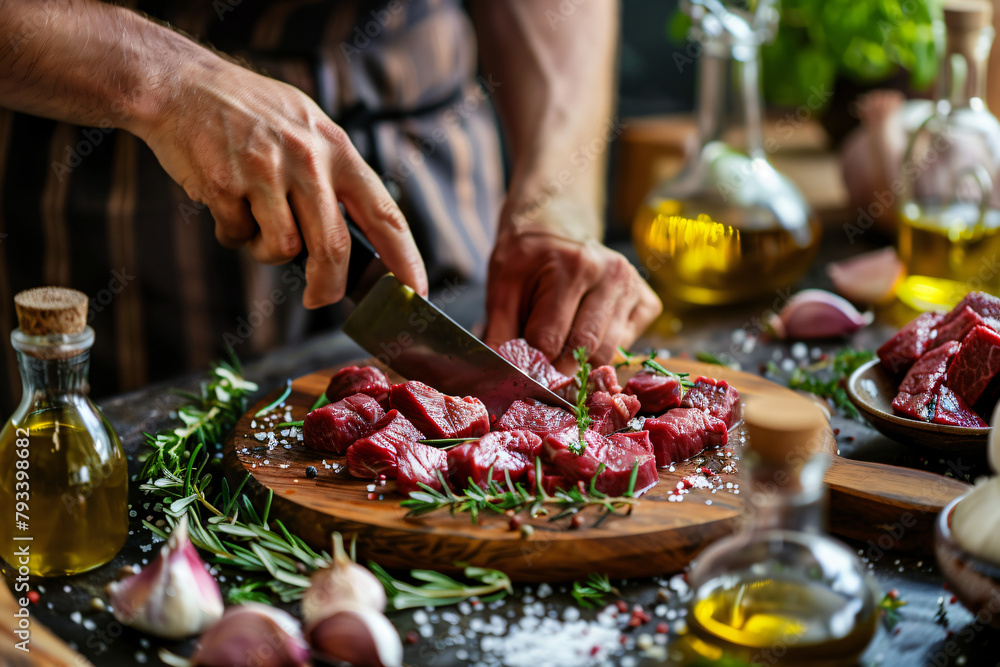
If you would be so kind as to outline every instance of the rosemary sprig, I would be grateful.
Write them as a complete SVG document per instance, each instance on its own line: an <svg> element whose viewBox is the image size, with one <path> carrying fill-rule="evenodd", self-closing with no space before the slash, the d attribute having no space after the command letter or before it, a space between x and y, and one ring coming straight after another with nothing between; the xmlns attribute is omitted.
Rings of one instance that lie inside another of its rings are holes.
<svg viewBox="0 0 1000 667"><path fill-rule="evenodd" d="M695 359L700 362L732 368L733 367L733 363L727 361L721 356L708 351L699 351L695 353Z"/></svg>
<svg viewBox="0 0 1000 667"><path fill-rule="evenodd" d="M410 576L419 581L426 582L421 585L410 584L394 578L379 565L370 561L368 566L385 588L390 608L398 610L429 606L443 606L453 604L471 597L477 597L486 602L501 598L512 592L512 583L507 575L497 570L458 564L462 567L464 576L478 584L466 584L438 572L427 570L411 570Z"/></svg>
<svg viewBox="0 0 1000 667"><path fill-rule="evenodd" d="M292 382L289 378L286 382L286 386L282 393L272 402L255 413L254 417L260 417L270 412L283 403L291 393L292 389Z"/></svg>
<svg viewBox="0 0 1000 667"><path fill-rule="evenodd" d="M601 604L606 595L621 596L620 592L611 584L607 575L592 573L584 583L578 582L573 583L571 594L581 608L591 609Z"/></svg>
<svg viewBox="0 0 1000 667"><path fill-rule="evenodd" d="M586 448L585 434L591 423L589 412L586 402L588 394L588 378L592 368L588 360L590 351L585 347L579 347L573 350L573 355L579 365L576 380L578 384L576 412L579 440L569 446L569 451L581 456Z"/></svg>
<svg viewBox="0 0 1000 667"><path fill-rule="evenodd" d="M445 438L441 439L423 439L418 441L419 443L429 445L444 450L448 450L465 443L478 440L478 438Z"/></svg>
<svg viewBox="0 0 1000 667"><path fill-rule="evenodd" d="M809 392L831 401L838 408L854 419L860 419L860 415L848 397L844 385L846 379L860 366L874 358L875 354L870 351L845 348L834 355L805 367L797 367L789 374L783 371L773 362L768 362L767 369L768 373L778 378L782 378L790 388Z"/></svg>
<svg viewBox="0 0 1000 667"><path fill-rule="evenodd" d="M687 389L695 386L694 382L688 380L690 373L679 373L668 370L656 360L657 354L656 349L651 349L645 359L641 359L638 355L629 352L618 346L618 352L623 356L624 361L616 365L616 368L624 366L640 365L643 369L652 373L676 379L681 388L682 396Z"/></svg>
<svg viewBox="0 0 1000 667"><path fill-rule="evenodd" d="M330 401L327 397L325 392L318 397L310 409L310 412L326 405L330 403Z"/></svg>

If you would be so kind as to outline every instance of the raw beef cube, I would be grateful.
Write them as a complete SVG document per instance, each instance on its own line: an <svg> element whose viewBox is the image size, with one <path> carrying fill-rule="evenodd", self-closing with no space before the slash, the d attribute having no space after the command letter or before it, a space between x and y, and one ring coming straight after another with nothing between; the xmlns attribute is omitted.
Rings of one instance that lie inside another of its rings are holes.
<svg viewBox="0 0 1000 667"><path fill-rule="evenodd" d="M488 473L492 467L492 478L502 485L506 483L505 470L513 483L521 482L526 476L529 469L534 466L534 459L538 455L541 444L541 437L529 431L514 431L498 431L490 433L475 442L466 443L454 448L447 453L448 468L454 489L465 489L470 479L483 488L488 484Z"/></svg>
<svg viewBox="0 0 1000 667"><path fill-rule="evenodd" d="M960 316L967 306L982 318L987 326L995 331L1000 331L1000 298L983 292L973 292L965 296L960 303L945 316L944 323L949 323Z"/></svg>
<svg viewBox="0 0 1000 667"><path fill-rule="evenodd" d="M685 391L681 404L681 408L695 408L700 409L724 422L727 428L731 428L741 419L742 415L739 392L724 380L704 377L697 377L694 381L694 386Z"/></svg>
<svg viewBox="0 0 1000 667"><path fill-rule="evenodd" d="M477 438L489 432L490 428L489 414L479 398L469 397L460 398L446 395L421 382L410 381L391 386L389 401L391 408L397 410L405 416L430 439L459 438Z"/></svg>
<svg viewBox="0 0 1000 667"><path fill-rule="evenodd" d="M952 357L956 354L962 344L956 341L951 341L926 353L910 368L899 387L899 392L910 394L917 394L927 392L935 392L945 381L947 370Z"/></svg>
<svg viewBox="0 0 1000 667"><path fill-rule="evenodd" d="M443 478L447 479L448 472L447 455L443 450L425 444L414 442L401 442L396 445L398 470L396 478L396 486L397 492L406 495L414 491L422 490L417 483L422 483L436 490L442 490L442 484L436 473L440 470Z"/></svg>
<svg viewBox="0 0 1000 667"><path fill-rule="evenodd" d="M573 379L560 373L549 361L543 352L529 345L526 340L520 338L508 341L499 346L497 352L505 359L525 372L528 376L554 392L558 393L572 383Z"/></svg>
<svg viewBox="0 0 1000 667"><path fill-rule="evenodd" d="M639 399L641 406L641 411L645 413L661 413L671 408L680 406L682 394L680 382L676 376L666 376L656 373L644 371L632 377L627 383L624 389L624 393L635 396Z"/></svg>
<svg viewBox="0 0 1000 667"><path fill-rule="evenodd" d="M906 392L899 392L892 402L894 412L902 416L922 421L930 421L934 416L936 407L937 397L934 392L924 392L915 394L911 394Z"/></svg>
<svg viewBox="0 0 1000 667"><path fill-rule="evenodd" d="M313 449L343 455L356 440L369 435L374 432L376 424L385 414L377 400L363 393L359 393L311 411L304 419L303 430L304 445Z"/></svg>
<svg viewBox="0 0 1000 667"><path fill-rule="evenodd" d="M927 349L932 340L932 334L934 330L944 319L946 315L939 313L923 313L912 320L878 349L878 355L884 368L892 374L901 377L909 368Z"/></svg>
<svg viewBox="0 0 1000 667"><path fill-rule="evenodd" d="M540 402L531 399L527 401L514 401L508 409L495 424L495 430L505 431L520 430L526 430L543 437L549 433L577 427L577 420L575 415L563 409L546 405Z"/></svg>
<svg viewBox="0 0 1000 667"><path fill-rule="evenodd" d="M942 424L965 427L985 427L989 425L969 408L965 401L946 386L940 386L937 392L937 402L932 422Z"/></svg>
<svg viewBox="0 0 1000 667"><path fill-rule="evenodd" d="M554 495L559 489L567 490L575 484L561 474L552 464L544 463L542 466L542 486L545 492L550 495ZM526 478L529 489L533 493L537 491L536 473L535 468L532 467L528 470Z"/></svg>
<svg viewBox="0 0 1000 667"><path fill-rule="evenodd" d="M616 370L612 366L605 365L593 369L588 376L588 393L603 392L611 394L622 393L622 388L618 382Z"/></svg>
<svg viewBox="0 0 1000 667"><path fill-rule="evenodd" d="M360 393L368 395L377 400L384 409L388 411L388 396L390 384L386 375L380 369L370 366L361 367L355 366L349 366L336 373L331 379L325 393L326 397L332 404L350 396Z"/></svg>
<svg viewBox="0 0 1000 667"><path fill-rule="evenodd" d="M652 454L654 453L652 445L647 431L642 430L633 432L614 433L606 437L613 442L625 446L637 446ZM626 445L626 442L631 442L633 445Z"/></svg>
<svg viewBox="0 0 1000 667"><path fill-rule="evenodd" d="M932 340L928 349L933 349L953 341L960 341L976 326L985 324L985 320L971 308L967 306L957 313L950 313L947 320L939 325L932 333Z"/></svg>
<svg viewBox="0 0 1000 667"><path fill-rule="evenodd" d="M657 418L646 419L643 427L649 434L658 467L663 467L690 458L706 448L712 448L724 445L728 442L728 429L725 422L697 408L678 408L669 411Z"/></svg>
<svg viewBox="0 0 1000 667"><path fill-rule="evenodd" d="M373 478L383 473L387 479L395 479L397 474L397 446L414 443L426 437L396 410L391 410L375 424L375 431L370 435L359 439L347 449L348 471L352 476L362 478Z"/></svg>
<svg viewBox="0 0 1000 667"><path fill-rule="evenodd" d="M947 385L969 405L975 405L985 389L1000 370L1000 334L985 326L977 326L963 340L959 352L954 357L948 370Z"/></svg>
<svg viewBox="0 0 1000 667"><path fill-rule="evenodd" d="M634 396L620 393L616 394L611 394L601 391L589 395L586 400L586 405L591 421L590 428L603 435L607 435L625 427L628 423L638 412L640 408L639 399Z"/></svg>
<svg viewBox="0 0 1000 667"><path fill-rule="evenodd" d="M612 441L592 431L586 431L586 447L582 455L572 452L564 440L550 435L543 439L542 447L543 455L557 472L572 483L583 482L587 487L596 474L595 488L601 492L615 497L626 493L633 467L638 466L635 494L640 495L656 484L658 477L654 456L641 441L631 438L622 438ZM598 470L602 463L606 467L598 476Z"/></svg>

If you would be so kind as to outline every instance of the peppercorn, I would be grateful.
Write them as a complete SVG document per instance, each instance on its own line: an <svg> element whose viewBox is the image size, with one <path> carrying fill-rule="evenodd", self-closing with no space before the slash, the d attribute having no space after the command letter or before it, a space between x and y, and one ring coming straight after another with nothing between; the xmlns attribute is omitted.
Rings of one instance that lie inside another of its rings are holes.
<svg viewBox="0 0 1000 667"><path fill-rule="evenodd" d="M307 466L305 470L306 477L311 479L317 477L318 472L315 466Z"/></svg>

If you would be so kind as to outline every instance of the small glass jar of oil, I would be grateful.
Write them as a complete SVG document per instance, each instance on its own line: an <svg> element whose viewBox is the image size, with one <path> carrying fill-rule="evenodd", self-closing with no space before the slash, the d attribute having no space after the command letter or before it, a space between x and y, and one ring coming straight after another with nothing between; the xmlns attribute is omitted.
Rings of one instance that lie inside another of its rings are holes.
<svg viewBox="0 0 1000 667"><path fill-rule="evenodd" d="M0 556L13 570L38 576L63 576L87 571L110 561L124 544L128 531L126 456L115 432L87 395L90 350L94 342L94 331L86 325L87 297L78 291L61 288L39 288L19 293L14 299L20 325L10 336L17 353L23 387L22 401L0 432Z"/></svg>
<svg viewBox="0 0 1000 667"><path fill-rule="evenodd" d="M632 235L639 259L666 305L717 305L742 302L792 289L812 263L820 246L821 226L797 188L768 162L762 134L759 83L759 47L773 35L778 14L773 2L756 2L753 12L723 3L692 0L684 4L693 21L690 36L703 46L698 62L697 111L699 145L678 176L654 186L634 219ZM723 136L742 135L746 145L739 150L724 142Z"/></svg>
<svg viewBox="0 0 1000 667"><path fill-rule="evenodd" d="M826 494L822 479L829 460L822 446L829 436L826 421L819 408L800 399L761 398L748 404L744 416L748 440L743 456L744 473L749 475L751 493L743 502L747 523L740 533L709 546L695 562L689 577L693 595L687 617L688 631L679 648L698 657L719 661L725 655L747 664L818 665L855 665L877 630L879 614L876 587L851 550L823 533Z"/></svg>

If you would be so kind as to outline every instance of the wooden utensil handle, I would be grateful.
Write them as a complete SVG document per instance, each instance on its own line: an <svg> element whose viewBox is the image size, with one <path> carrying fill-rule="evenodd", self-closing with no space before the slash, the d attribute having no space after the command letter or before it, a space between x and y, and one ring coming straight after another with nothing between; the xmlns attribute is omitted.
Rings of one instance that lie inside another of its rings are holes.
<svg viewBox="0 0 1000 667"><path fill-rule="evenodd" d="M830 530L836 534L866 542L867 557L874 560L889 550L916 551L929 554L933 547L934 521L944 506L954 498L968 491L971 486L949 477L928 472L876 463L834 457L824 479L830 490Z"/></svg>

